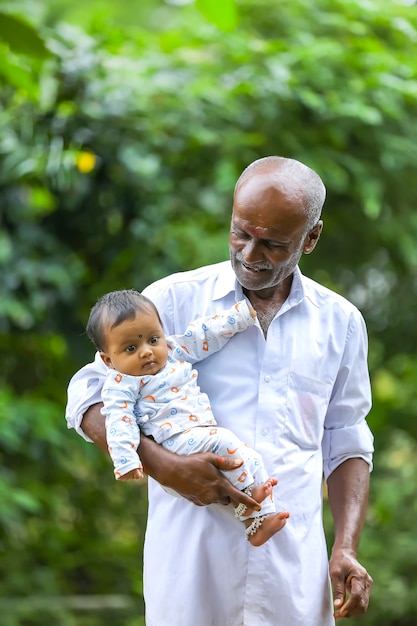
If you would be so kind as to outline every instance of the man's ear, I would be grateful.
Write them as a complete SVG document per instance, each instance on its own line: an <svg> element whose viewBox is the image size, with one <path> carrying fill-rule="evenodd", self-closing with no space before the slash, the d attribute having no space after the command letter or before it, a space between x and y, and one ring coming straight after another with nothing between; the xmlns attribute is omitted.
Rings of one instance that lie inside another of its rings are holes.
<svg viewBox="0 0 417 626"><path fill-rule="evenodd" d="M112 362L110 356L106 353L104 352L100 352L100 356L103 361L108 368L112 367Z"/></svg>
<svg viewBox="0 0 417 626"><path fill-rule="evenodd" d="M303 250L303 254L310 254L314 249L320 237L323 227L323 221L319 220L314 227L310 230L305 239Z"/></svg>

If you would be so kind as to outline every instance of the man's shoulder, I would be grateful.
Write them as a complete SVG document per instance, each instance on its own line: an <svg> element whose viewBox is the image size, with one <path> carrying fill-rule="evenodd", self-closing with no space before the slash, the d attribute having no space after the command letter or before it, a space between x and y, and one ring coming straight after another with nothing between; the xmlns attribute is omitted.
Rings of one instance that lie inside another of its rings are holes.
<svg viewBox="0 0 417 626"><path fill-rule="evenodd" d="M323 307L326 306L334 308L335 307L348 315L355 312L359 313L358 308L346 297L338 293L332 289L310 278L303 275L302 279L303 283L304 293L306 297L319 307Z"/></svg>

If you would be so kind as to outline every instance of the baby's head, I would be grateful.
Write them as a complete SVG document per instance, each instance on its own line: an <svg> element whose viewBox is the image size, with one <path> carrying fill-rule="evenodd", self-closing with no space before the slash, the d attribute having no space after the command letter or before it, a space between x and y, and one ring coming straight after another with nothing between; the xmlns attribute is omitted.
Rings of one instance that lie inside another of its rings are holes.
<svg viewBox="0 0 417 626"><path fill-rule="evenodd" d="M146 297L134 290L120 290L107 293L98 300L91 310L86 329L87 335L95 346L106 365L124 373L137 376L156 373L165 365L167 358L167 348L161 320L154 304Z"/></svg>

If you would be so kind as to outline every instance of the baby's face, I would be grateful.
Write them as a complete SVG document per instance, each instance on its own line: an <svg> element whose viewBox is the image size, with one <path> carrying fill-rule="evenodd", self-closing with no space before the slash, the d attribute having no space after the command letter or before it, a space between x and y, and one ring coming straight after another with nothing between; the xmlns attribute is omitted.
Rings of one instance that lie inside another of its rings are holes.
<svg viewBox="0 0 417 626"><path fill-rule="evenodd" d="M153 375L159 372L166 364L168 355L168 349L164 333L161 324L155 311L150 308L145 312L138 312L135 318L126 320L114 328L108 326L106 330L106 352L100 353L107 366L128 375L137 376Z"/></svg>

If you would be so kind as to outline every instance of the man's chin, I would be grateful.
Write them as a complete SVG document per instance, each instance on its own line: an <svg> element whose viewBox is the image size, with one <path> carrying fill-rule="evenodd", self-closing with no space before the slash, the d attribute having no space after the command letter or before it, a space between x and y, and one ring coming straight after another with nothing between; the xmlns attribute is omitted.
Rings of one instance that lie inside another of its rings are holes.
<svg viewBox="0 0 417 626"><path fill-rule="evenodd" d="M264 270L259 272L250 272L245 270L243 271L235 272L238 281L241 286L245 289L251 291L258 291L267 288L271 286L271 281L268 270Z"/></svg>

